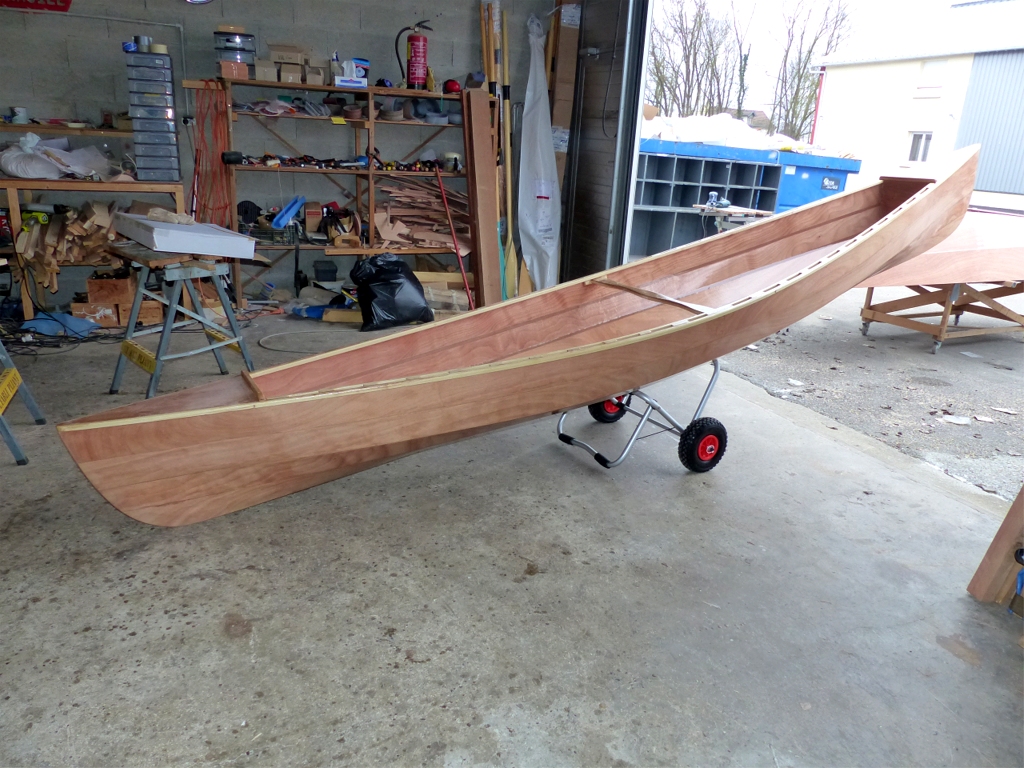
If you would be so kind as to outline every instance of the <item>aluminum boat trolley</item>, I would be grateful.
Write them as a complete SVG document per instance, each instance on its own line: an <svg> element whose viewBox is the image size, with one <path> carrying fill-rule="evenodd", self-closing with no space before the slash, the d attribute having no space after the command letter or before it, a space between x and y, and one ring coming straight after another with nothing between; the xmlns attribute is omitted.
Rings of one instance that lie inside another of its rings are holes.
<svg viewBox="0 0 1024 768"><path fill-rule="evenodd" d="M684 426L651 396L639 389L634 390L588 406L589 413L597 421L603 423L615 423L629 413L640 418L637 425L618 458L611 460L587 443L562 431L569 411L561 413L556 429L559 441L584 449L603 467L611 469L623 463L641 435L641 432L648 423L661 427L661 431L643 437L669 432L679 436L678 457L685 467L693 472L706 472L714 468L724 456L727 444L727 433L723 424L716 419L701 416L720 374L720 361L714 359L712 376L689 424ZM642 412L632 406L634 397L647 405ZM653 417L655 412L668 423Z"/></svg>

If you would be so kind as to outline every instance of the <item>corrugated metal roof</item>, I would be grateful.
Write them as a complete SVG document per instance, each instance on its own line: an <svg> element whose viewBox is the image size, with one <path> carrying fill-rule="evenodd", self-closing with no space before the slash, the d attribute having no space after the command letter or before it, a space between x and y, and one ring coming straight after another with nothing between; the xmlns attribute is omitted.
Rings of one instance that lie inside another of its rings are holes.
<svg viewBox="0 0 1024 768"><path fill-rule="evenodd" d="M955 5L939 13L918 15L911 20L894 18L879 19L879 24L866 35L852 38L849 44L818 63L830 67L879 62L935 58L1024 49L1024 0L999 0L995 1Z"/></svg>

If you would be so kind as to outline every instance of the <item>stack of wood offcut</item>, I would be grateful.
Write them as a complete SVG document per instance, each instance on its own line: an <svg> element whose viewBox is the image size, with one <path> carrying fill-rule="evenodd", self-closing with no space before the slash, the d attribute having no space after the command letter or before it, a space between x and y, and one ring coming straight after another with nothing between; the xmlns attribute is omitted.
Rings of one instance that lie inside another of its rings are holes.
<svg viewBox="0 0 1024 768"><path fill-rule="evenodd" d="M110 265L115 257L107 252L107 245L116 238L113 222L114 204L89 202L76 211L51 215L46 225L32 219L27 230L19 233L16 243L17 252L32 271L37 282L55 294L58 289L58 275L61 265Z"/></svg>
<svg viewBox="0 0 1024 768"><path fill-rule="evenodd" d="M381 241L374 246L400 252L402 248L435 248L449 250L454 249L454 242L438 187L433 183L414 179L394 178L379 183L378 189L388 194L388 201L378 204L374 222ZM468 195L446 187L445 191L455 227L460 252L464 259L472 250L471 219Z"/></svg>

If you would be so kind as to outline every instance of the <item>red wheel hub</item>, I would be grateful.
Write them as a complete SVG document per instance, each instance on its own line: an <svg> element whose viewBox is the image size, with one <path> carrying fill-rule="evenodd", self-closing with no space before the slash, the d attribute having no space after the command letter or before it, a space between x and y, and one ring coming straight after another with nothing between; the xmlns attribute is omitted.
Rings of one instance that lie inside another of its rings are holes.
<svg viewBox="0 0 1024 768"><path fill-rule="evenodd" d="M698 459L706 462L712 460L719 448L719 439L714 435L706 435L700 442L697 448Z"/></svg>
<svg viewBox="0 0 1024 768"><path fill-rule="evenodd" d="M612 399L604 401L603 406L605 412L611 415L617 414L621 408L621 399Z"/></svg>

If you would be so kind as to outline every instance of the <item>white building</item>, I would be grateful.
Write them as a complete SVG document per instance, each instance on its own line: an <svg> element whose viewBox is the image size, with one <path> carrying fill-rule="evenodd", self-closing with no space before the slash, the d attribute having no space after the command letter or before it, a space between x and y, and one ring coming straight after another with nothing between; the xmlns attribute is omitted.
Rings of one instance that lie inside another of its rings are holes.
<svg viewBox="0 0 1024 768"><path fill-rule="evenodd" d="M831 149L849 153L863 161L862 172L849 181L862 184L898 168L910 168L919 163L940 161L955 149L977 143L982 146L974 203L1024 210L1024 0L985 0L957 4L931 18L920 18L917 25L896 27L883 24L869 42L844 50L825 61L812 140Z"/></svg>

